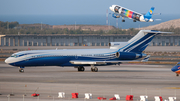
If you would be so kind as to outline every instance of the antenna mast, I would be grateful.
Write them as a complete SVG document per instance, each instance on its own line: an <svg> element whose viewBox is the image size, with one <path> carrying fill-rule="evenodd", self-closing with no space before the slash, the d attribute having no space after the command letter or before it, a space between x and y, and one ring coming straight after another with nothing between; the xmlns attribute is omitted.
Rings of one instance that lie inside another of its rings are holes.
<svg viewBox="0 0 180 101"><path fill-rule="evenodd" d="M106 15L106 24L108 27L108 10L107 8Z"/></svg>

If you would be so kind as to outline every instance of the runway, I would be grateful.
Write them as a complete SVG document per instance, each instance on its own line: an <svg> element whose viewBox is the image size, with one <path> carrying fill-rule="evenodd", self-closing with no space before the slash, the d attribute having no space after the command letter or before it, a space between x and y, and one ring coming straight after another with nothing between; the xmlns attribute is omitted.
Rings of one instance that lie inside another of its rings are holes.
<svg viewBox="0 0 180 101"><path fill-rule="evenodd" d="M23 94L26 94L25 101L32 101L36 100L45 101L61 101L63 100L84 101L84 93L92 93L94 98L89 101L98 101L97 97L102 96L108 99L114 96L114 94L119 94L121 98L121 101L125 101L125 97L130 94L134 95L134 101L140 100L139 95L148 95L148 101L154 101L154 96L161 96L165 99L168 99L169 96L176 96L178 101L180 98L180 77L175 77L175 73L171 72L171 65L152 65L130 64L123 64L120 66L115 65L111 66L99 66L99 72L91 72L89 67L85 67L85 72L77 72L77 69L70 67L31 67L25 68L25 73L19 73L18 68L14 67L8 65L3 62L0 62L0 95L0 101L8 101L7 95L12 93L16 95L10 97L10 101L19 101L23 99ZM75 92L79 92L79 99L72 99L70 94ZM66 92L66 98L62 99L58 98L58 92ZM38 87L37 93L41 94L39 98L31 97L31 94L34 93Z"/></svg>

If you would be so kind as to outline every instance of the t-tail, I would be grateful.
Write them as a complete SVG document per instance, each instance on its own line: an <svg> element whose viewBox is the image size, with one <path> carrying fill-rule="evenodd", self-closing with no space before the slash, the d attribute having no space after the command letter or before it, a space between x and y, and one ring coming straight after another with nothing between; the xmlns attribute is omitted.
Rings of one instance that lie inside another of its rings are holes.
<svg viewBox="0 0 180 101"><path fill-rule="evenodd" d="M145 21L148 22L149 22L150 18L151 19L155 8L153 7L151 7L151 8L144 16Z"/></svg>
<svg viewBox="0 0 180 101"><path fill-rule="evenodd" d="M137 35L136 35L128 41L126 45L123 46L125 47L121 47L118 51L125 52L142 53L143 52L155 36L162 33L173 33L171 32L164 32L152 30L140 30Z"/></svg>

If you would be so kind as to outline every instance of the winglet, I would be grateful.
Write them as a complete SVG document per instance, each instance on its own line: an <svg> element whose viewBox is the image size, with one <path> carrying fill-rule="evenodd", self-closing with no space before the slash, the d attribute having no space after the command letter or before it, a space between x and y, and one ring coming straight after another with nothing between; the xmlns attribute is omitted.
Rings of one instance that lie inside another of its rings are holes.
<svg viewBox="0 0 180 101"><path fill-rule="evenodd" d="M140 61L143 62L147 62L149 60L150 56L149 54L148 56L147 56L142 60Z"/></svg>

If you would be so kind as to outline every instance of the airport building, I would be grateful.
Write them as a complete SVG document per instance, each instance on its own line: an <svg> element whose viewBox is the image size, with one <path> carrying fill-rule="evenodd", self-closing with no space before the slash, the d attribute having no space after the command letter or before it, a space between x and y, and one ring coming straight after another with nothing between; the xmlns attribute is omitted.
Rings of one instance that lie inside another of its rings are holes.
<svg viewBox="0 0 180 101"><path fill-rule="evenodd" d="M123 42L127 41L133 37L135 35L93 35L95 34L91 35L55 35L51 34L51 35L27 35L20 34L22 35L0 35L0 46L80 46L84 45L91 46L108 46L108 43L111 42ZM155 37L150 44L150 46L180 46L180 35L159 35Z"/></svg>

